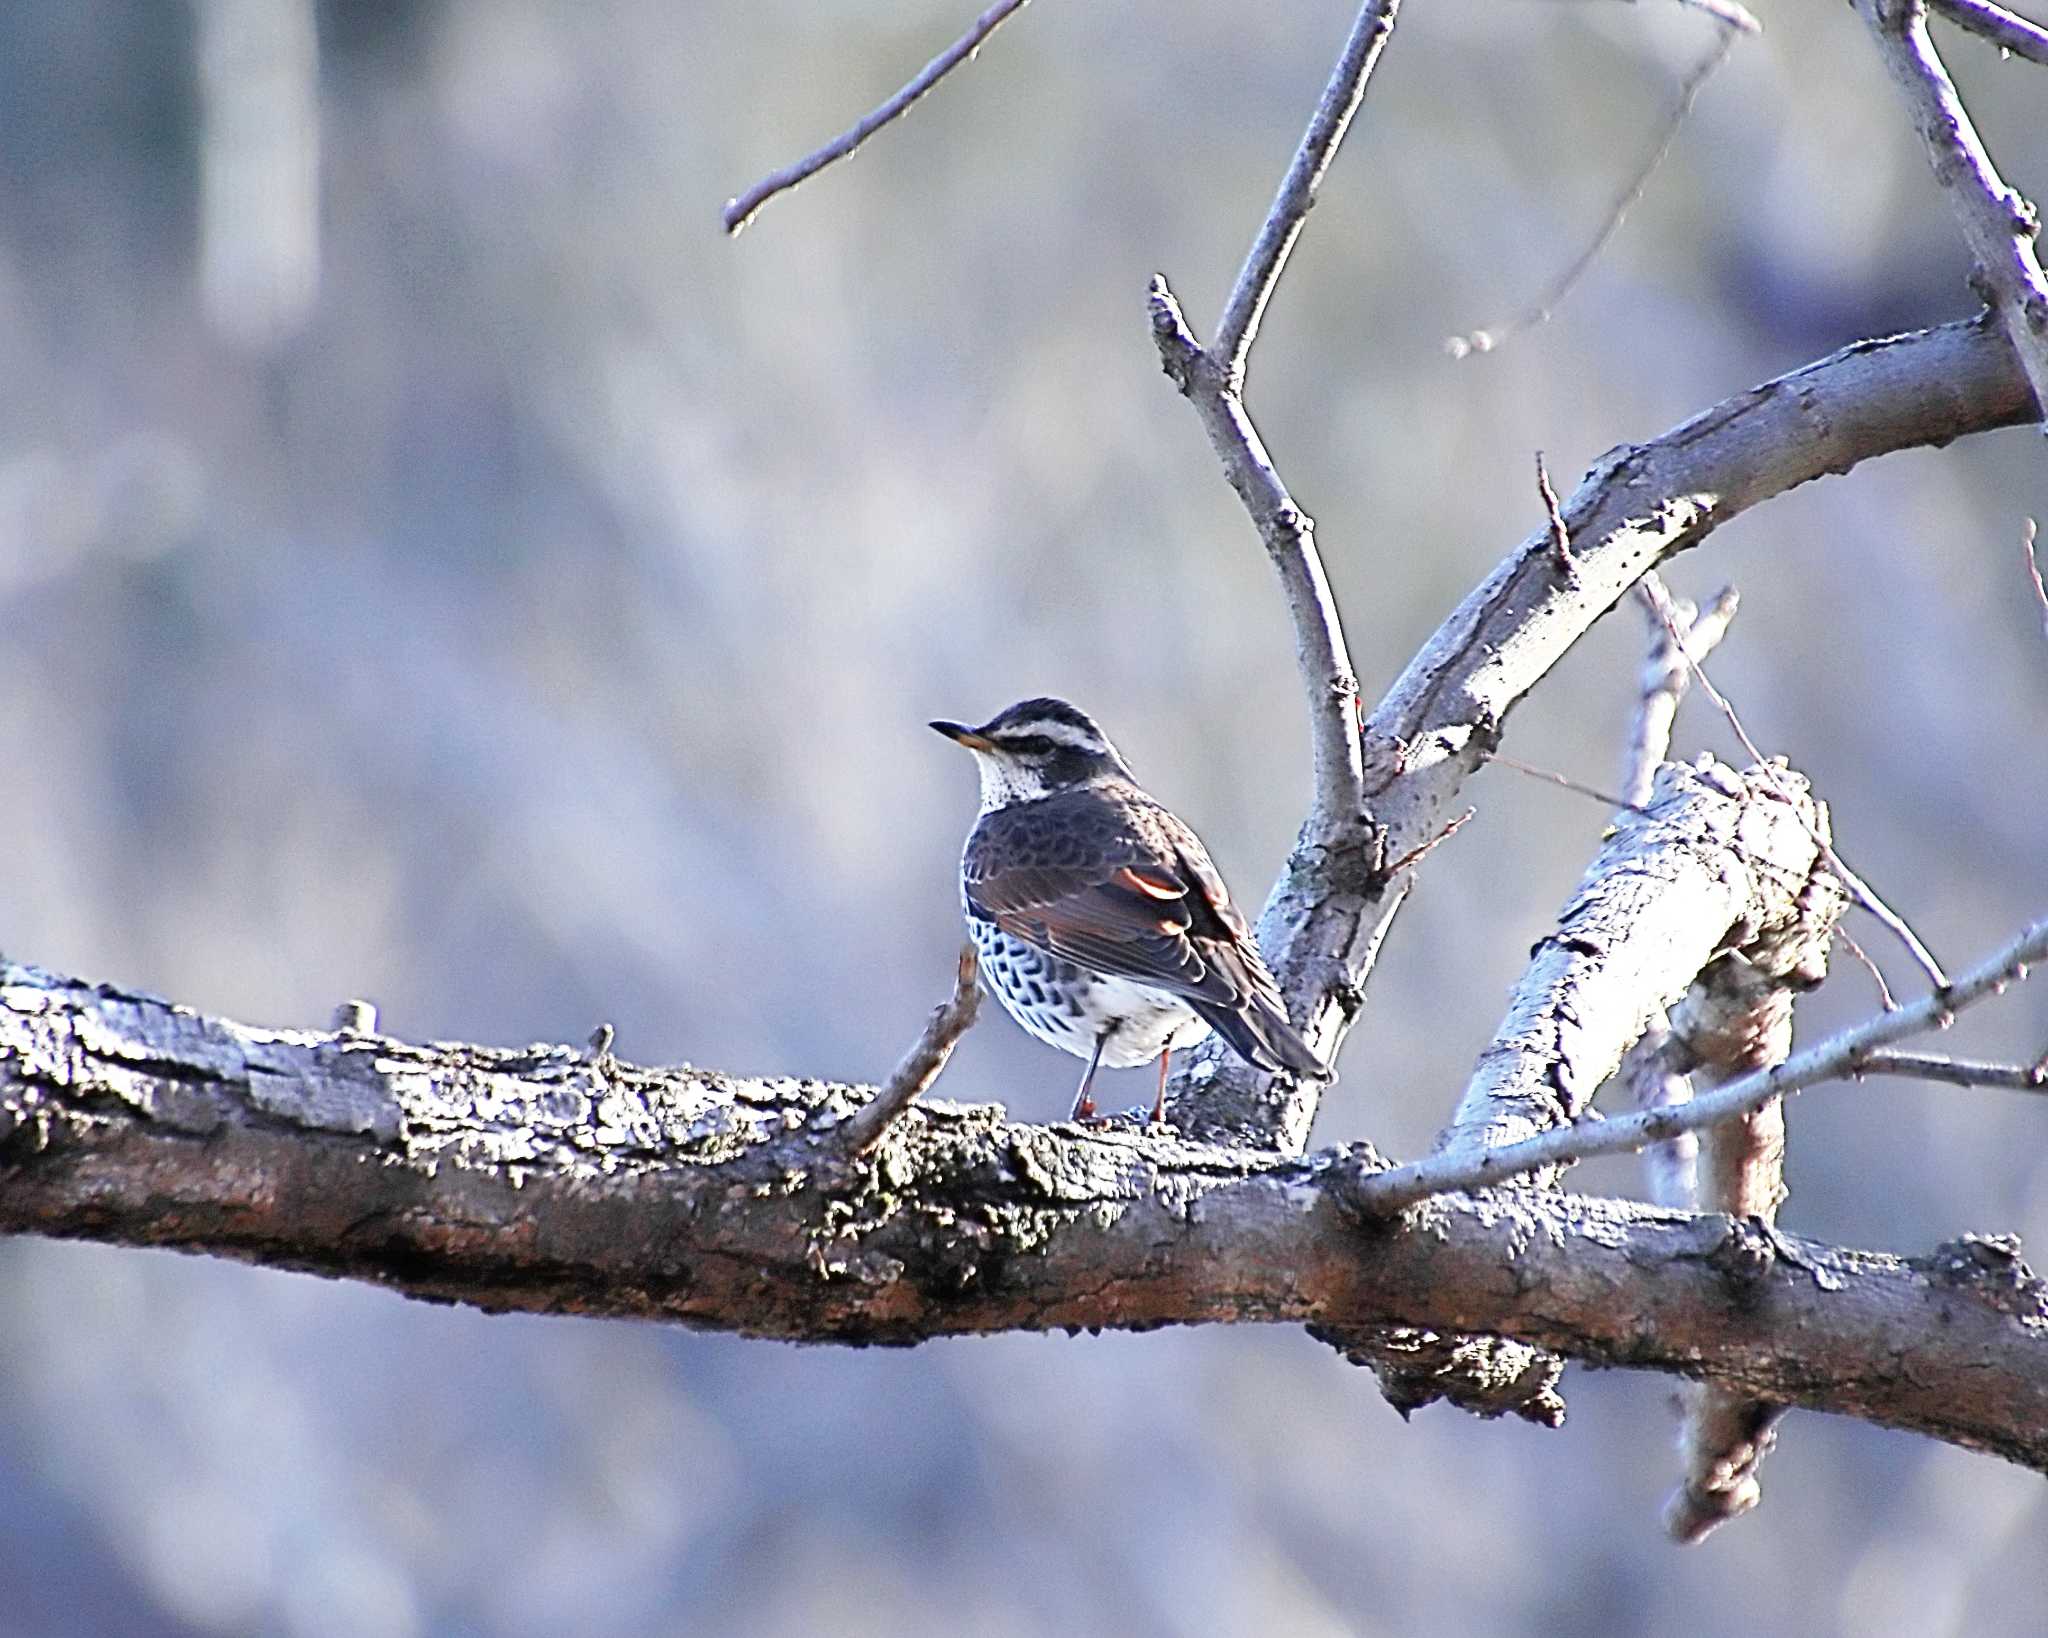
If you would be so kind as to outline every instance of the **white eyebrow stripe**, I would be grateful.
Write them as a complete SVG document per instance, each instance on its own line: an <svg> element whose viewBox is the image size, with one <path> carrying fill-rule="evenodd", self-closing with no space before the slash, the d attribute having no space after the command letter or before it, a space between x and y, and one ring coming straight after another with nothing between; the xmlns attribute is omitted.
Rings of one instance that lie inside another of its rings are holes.
<svg viewBox="0 0 2048 1638"><path fill-rule="evenodd" d="M1038 736L1070 748L1099 752L1106 747L1100 738L1074 725L1058 720L1046 718L1008 725L1002 731L1003 737L1016 738Z"/></svg>

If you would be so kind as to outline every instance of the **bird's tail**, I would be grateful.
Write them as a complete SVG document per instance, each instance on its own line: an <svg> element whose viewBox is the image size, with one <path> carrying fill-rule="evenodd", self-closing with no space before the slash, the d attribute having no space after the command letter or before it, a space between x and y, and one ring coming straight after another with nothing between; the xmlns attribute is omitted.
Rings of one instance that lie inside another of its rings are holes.
<svg viewBox="0 0 2048 1638"><path fill-rule="evenodd" d="M1274 1072L1284 1069L1300 1077L1333 1082L1335 1071L1314 1053L1280 1008L1254 994L1231 1006L1196 1004L1197 1009L1242 1058L1259 1070Z"/></svg>

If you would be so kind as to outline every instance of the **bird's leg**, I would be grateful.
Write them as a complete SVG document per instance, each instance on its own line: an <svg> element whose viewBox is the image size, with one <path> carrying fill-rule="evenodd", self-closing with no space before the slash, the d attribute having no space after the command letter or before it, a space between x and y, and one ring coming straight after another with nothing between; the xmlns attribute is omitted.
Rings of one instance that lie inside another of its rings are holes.
<svg viewBox="0 0 2048 1638"><path fill-rule="evenodd" d="M1089 1122L1096 1118L1097 1110L1091 1096L1092 1081L1110 1036L1115 1032L1113 1028L1098 1036L1076 1096L1070 1119L1077 1122Z"/></svg>
<svg viewBox="0 0 2048 1638"><path fill-rule="evenodd" d="M1157 1092L1150 1122L1155 1125L1165 1124L1166 1088L1172 1048L1170 1046L1162 1049L1159 1060L1160 1066Z"/></svg>

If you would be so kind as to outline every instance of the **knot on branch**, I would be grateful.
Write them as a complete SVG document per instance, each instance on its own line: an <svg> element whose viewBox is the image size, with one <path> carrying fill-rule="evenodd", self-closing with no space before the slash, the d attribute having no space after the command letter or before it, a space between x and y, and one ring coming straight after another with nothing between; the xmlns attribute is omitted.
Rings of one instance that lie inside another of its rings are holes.
<svg viewBox="0 0 2048 1638"><path fill-rule="evenodd" d="M2048 1328L2048 1283L2035 1274L2022 1257L2022 1244L2018 1235L1984 1235L1969 1233L1936 1248L1927 1259L1915 1263L1934 1284L1971 1293L1998 1310L2032 1327Z"/></svg>
<svg viewBox="0 0 2048 1638"><path fill-rule="evenodd" d="M1205 359L1205 355L1164 275L1156 273L1150 282L1147 301L1150 323L1163 371L1183 396L1191 395Z"/></svg>
<svg viewBox="0 0 2048 1638"><path fill-rule="evenodd" d="M1387 1402L1405 1419L1431 1403L1444 1402L1487 1420L1510 1415L1553 1430L1563 1425L1568 1407L1557 1390L1565 1362L1560 1357L1503 1337L1447 1335L1415 1327L1390 1327L1359 1331L1313 1325L1306 1328L1311 1337L1337 1350L1350 1363L1375 1370Z"/></svg>
<svg viewBox="0 0 2048 1638"><path fill-rule="evenodd" d="M1778 1261L1777 1240L1770 1227L1760 1215L1723 1218L1718 1237L1706 1256L1706 1263L1721 1276L1732 1299L1739 1308L1750 1309L1760 1302L1769 1276Z"/></svg>

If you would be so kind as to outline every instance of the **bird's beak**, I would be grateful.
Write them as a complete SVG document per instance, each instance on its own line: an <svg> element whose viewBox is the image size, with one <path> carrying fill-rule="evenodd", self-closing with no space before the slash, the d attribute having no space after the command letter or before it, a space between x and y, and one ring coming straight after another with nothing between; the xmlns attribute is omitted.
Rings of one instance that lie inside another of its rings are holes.
<svg viewBox="0 0 2048 1638"><path fill-rule="evenodd" d="M993 749L992 743L981 735L961 724L938 719L928 724L933 730L972 751L987 752Z"/></svg>

